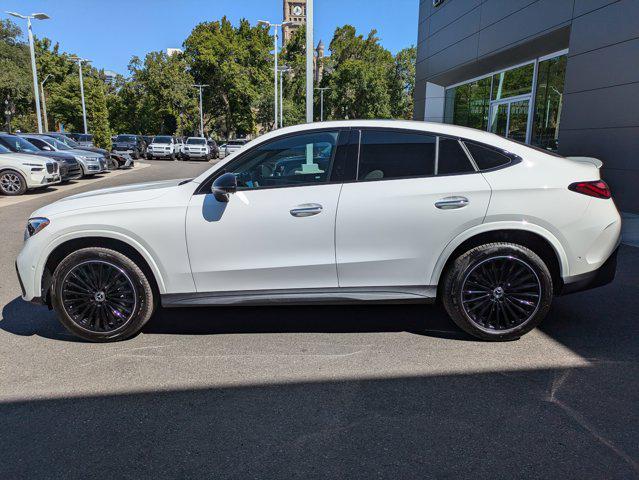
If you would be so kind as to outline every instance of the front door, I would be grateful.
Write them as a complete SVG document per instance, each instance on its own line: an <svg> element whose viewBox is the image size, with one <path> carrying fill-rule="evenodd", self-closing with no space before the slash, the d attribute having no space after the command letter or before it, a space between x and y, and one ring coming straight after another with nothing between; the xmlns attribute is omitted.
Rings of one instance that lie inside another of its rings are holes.
<svg viewBox="0 0 639 480"><path fill-rule="evenodd" d="M238 182L238 192L230 195L228 203L218 202L210 192L210 186L204 185L205 191L192 197L187 213L186 226L188 252L197 292L242 291L337 287L334 234L336 213L341 184L330 182L338 141L339 131L316 131L309 133L299 133L260 144L244 153L223 170L235 174Z"/></svg>
<svg viewBox="0 0 639 480"><path fill-rule="evenodd" d="M489 119L490 121L489 130L493 133L522 142L526 142L528 138L530 107L531 105L529 96L522 98L512 99L496 101L491 104Z"/></svg>

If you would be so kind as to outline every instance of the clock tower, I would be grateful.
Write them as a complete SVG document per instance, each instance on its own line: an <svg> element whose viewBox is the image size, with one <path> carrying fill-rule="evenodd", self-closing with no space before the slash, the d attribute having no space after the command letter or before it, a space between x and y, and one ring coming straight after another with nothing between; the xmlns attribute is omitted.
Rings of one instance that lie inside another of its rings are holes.
<svg viewBox="0 0 639 480"><path fill-rule="evenodd" d="M283 27L283 43L286 43L290 38L295 30L306 23L306 0L283 0L283 17L285 22L291 22L291 25Z"/></svg>

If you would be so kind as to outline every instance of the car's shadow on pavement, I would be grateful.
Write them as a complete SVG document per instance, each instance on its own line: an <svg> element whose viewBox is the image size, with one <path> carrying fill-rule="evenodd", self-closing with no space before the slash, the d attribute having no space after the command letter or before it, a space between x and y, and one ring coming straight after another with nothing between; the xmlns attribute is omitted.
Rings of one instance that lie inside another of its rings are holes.
<svg viewBox="0 0 639 480"><path fill-rule="evenodd" d="M270 333L311 332L342 333L373 332L407 332L441 338L468 340L473 339L456 327L441 308L433 305L347 305L345 306L227 307L193 308L159 308L142 330L143 334L200 335L243 333ZM55 313L42 306L33 305L17 297L3 307L0 329L16 335L25 336L37 335L49 339L65 341L83 341L68 333L57 319Z"/></svg>

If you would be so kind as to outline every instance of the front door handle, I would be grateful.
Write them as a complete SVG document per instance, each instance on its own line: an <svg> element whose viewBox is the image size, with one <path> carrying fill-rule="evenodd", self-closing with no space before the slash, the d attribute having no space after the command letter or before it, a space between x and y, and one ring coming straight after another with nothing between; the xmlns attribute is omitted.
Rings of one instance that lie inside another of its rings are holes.
<svg viewBox="0 0 639 480"><path fill-rule="evenodd" d="M290 214L295 217L306 217L316 215L322 212L323 207L319 204L313 203L306 204L302 204L297 206L290 210Z"/></svg>
<svg viewBox="0 0 639 480"><path fill-rule="evenodd" d="M439 200L435 203L436 208L445 210L450 209L456 209L461 208L467 206L469 202L468 198L461 196L449 196L451 197L446 197Z"/></svg>

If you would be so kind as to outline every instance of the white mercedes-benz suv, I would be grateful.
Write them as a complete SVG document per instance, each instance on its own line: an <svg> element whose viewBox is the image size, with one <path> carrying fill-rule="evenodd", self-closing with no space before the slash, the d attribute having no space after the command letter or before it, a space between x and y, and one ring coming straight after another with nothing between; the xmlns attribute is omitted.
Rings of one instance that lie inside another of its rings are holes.
<svg viewBox="0 0 639 480"><path fill-rule="evenodd" d="M71 196L34 212L27 225L24 246L16 261L24 300L49 304L70 331L91 341L110 341L128 338L140 330L157 307L298 303L411 302L440 302L458 326L474 336L488 340L514 340L534 328L548 313L553 296L608 283L614 277L621 219L596 165L570 160L478 130L442 124L401 121L339 121L288 127L262 136L196 178L111 188Z"/></svg>

